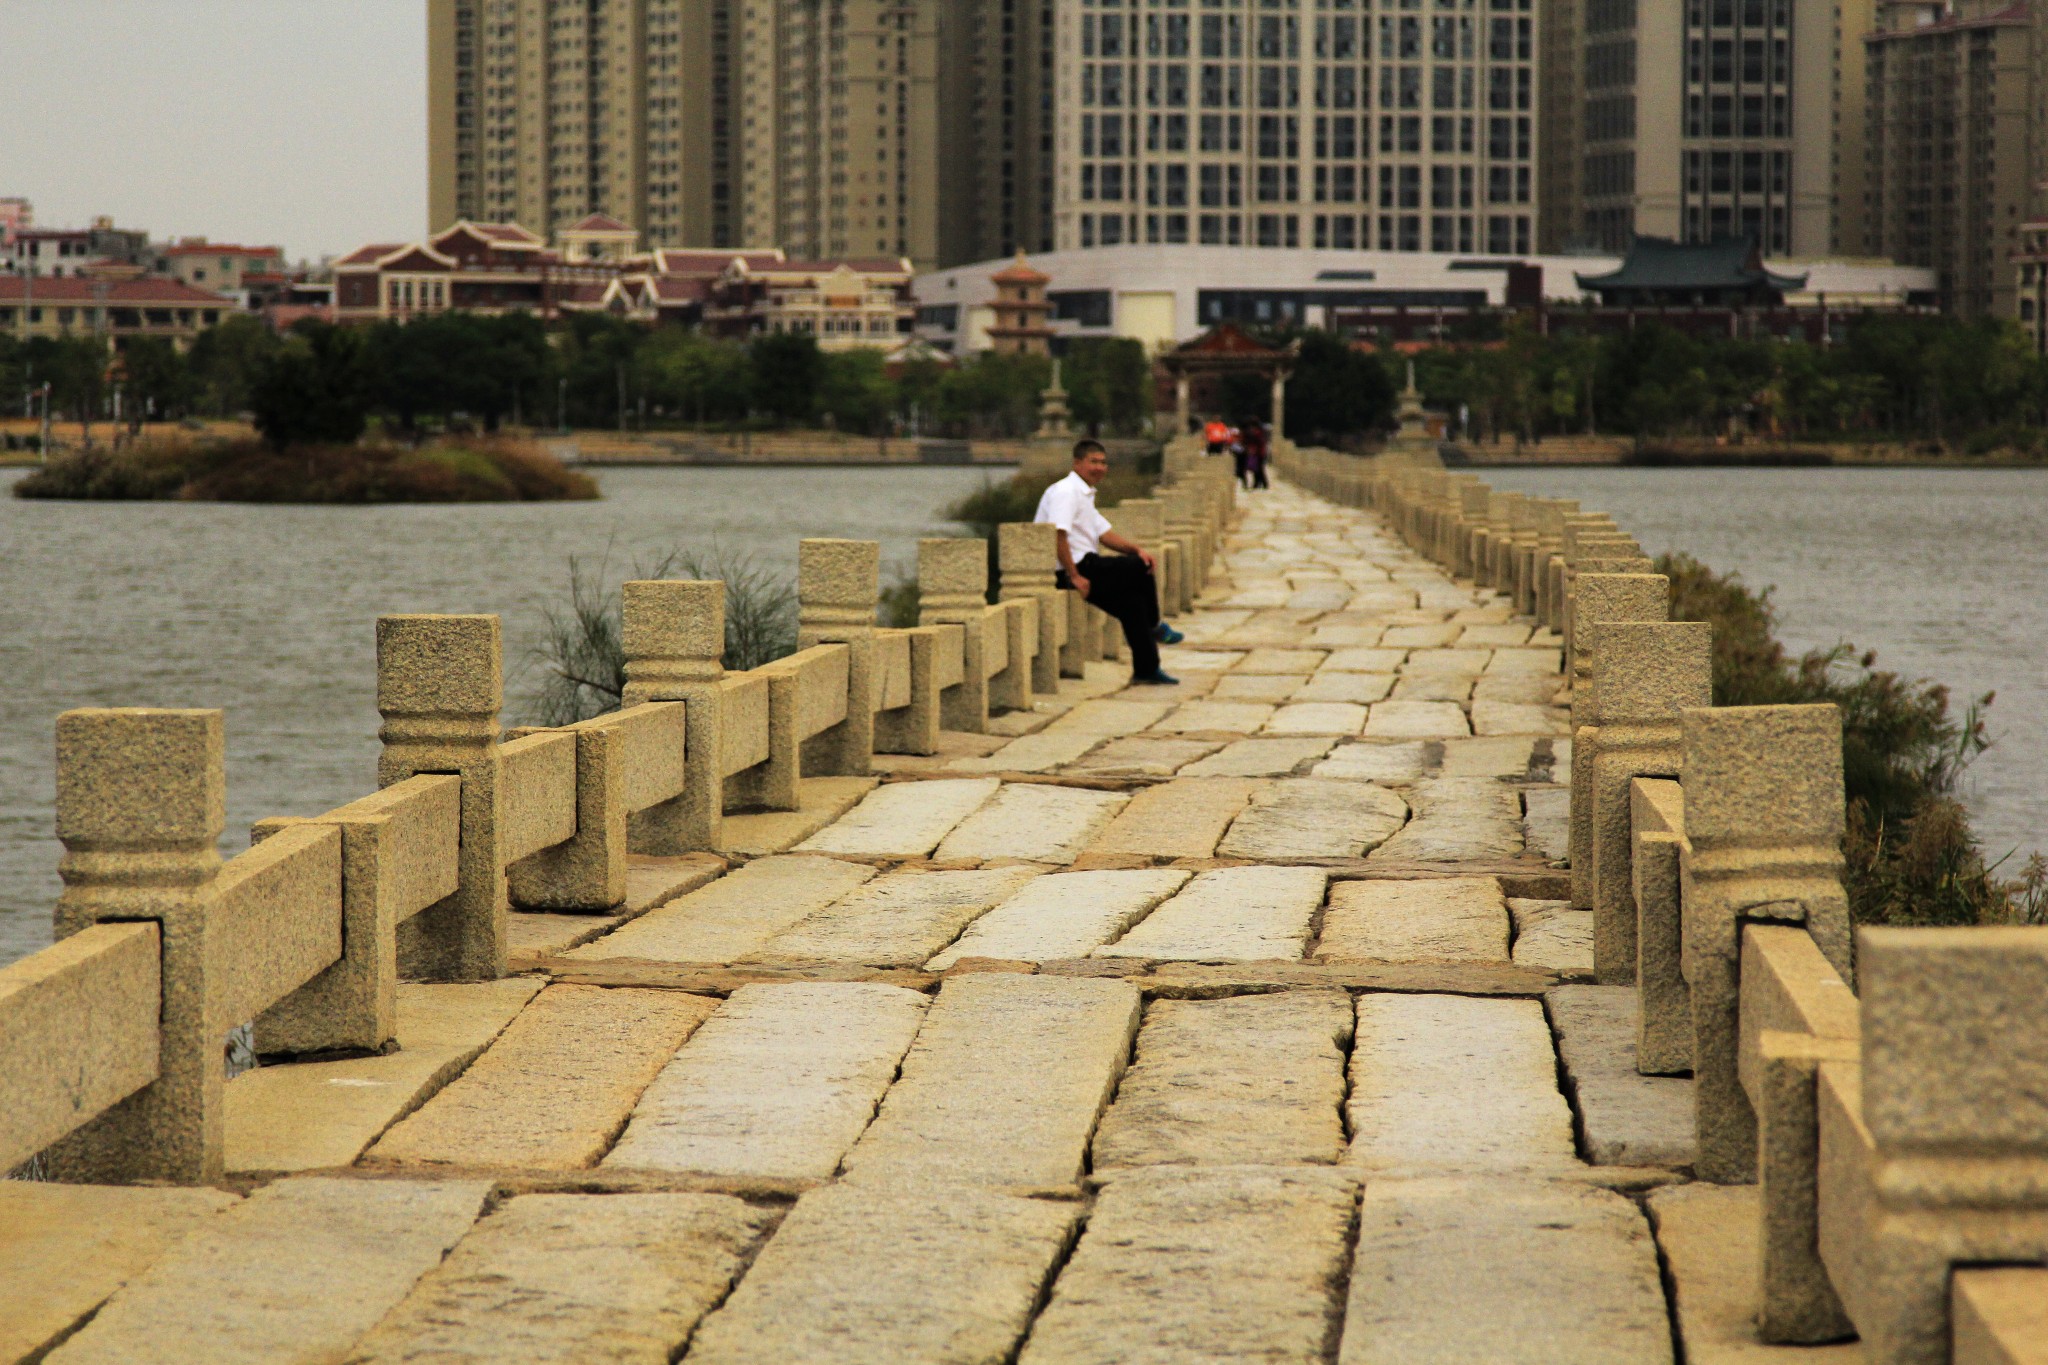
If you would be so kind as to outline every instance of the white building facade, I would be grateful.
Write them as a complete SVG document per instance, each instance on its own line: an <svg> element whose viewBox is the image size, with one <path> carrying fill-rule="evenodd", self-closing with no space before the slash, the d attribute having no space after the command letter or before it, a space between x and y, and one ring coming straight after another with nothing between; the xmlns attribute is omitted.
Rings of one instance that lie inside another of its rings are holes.
<svg viewBox="0 0 2048 1365"><path fill-rule="evenodd" d="M1055 0L1058 145L1054 236L1059 250L1135 244L1528 254L1535 247L1538 13L1532 0Z"/></svg>

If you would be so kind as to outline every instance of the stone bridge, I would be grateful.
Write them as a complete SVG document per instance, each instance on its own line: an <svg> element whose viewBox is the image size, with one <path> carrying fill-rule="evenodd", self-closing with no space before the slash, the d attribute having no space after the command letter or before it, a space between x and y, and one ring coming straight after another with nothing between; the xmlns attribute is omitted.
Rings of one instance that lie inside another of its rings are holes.
<svg viewBox="0 0 2048 1365"><path fill-rule="evenodd" d="M1177 687L1128 689L1105 618L1051 582L1046 528L1003 527L994 606L982 541L924 541L919 628L877 630L878 548L845 540L801 545L801 652L749 673L725 672L722 583L625 585L626 708L570 728L504 732L496 618L412 615L379 620L380 790L324 816L260 822L248 850L222 863L223 717L218 711L93 710L58 718L59 942L0 972L0 1170L1 1361L1376 1362L2039 1362L2048 1358L2048 929L1851 930L1840 882L1841 736L1832 707L1712 708L1707 626L1667 621L1668 585L1609 518L1501 493L1399 448L1373 461L1285 448L1279 488L1250 502L1184 442L1157 496L1117 510L1119 529L1161 550ZM229 1076L223 1039L247 1023L263 1064Z"/></svg>

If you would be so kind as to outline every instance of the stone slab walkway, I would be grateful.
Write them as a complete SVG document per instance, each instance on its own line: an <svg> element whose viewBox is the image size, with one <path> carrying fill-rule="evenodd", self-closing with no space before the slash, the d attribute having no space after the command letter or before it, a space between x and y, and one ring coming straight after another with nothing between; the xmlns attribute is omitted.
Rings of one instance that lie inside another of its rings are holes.
<svg viewBox="0 0 2048 1365"><path fill-rule="evenodd" d="M1723 1193L1690 1187L1689 1081L1635 1075L1624 997L1591 981L1590 917L1560 902L1569 745L1559 643L1493 594L1449 579L1364 514L1281 487L1244 501L1210 587L1164 656L1178 686L1128 689L1107 663L982 735L945 735L934 757L881 756L871 777L828 780L800 818L755 817L718 857L639 865L633 902L608 917L548 916L522 926L521 977L484 986L403 986L397 1053L258 1070L228 1085L231 1189L0 1194L0 1278L55 1257L78 1271L0 1308L0 1365L12 1360L630 1360L703 1362L1662 1362L1723 1359L1755 1271Z"/></svg>

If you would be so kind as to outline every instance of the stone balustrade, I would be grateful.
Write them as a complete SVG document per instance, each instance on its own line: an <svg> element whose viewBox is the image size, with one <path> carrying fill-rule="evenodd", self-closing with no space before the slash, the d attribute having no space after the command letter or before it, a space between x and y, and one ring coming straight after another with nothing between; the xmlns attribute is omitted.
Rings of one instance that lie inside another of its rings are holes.
<svg viewBox="0 0 2048 1365"><path fill-rule="evenodd" d="M1757 1341L1802 1345L1860 1337L1863 1360L1885 1365L2038 1361L2048 1338L2048 928L1852 928L1842 882L1843 789L1841 719L1834 706L1712 707L1710 626L1668 620L1669 584L1613 520L1563 501L1489 492L1471 478L1416 461L1293 450L1280 471L1330 500L1379 510L1410 545L1454 573L1500 591L1563 638L1572 693L1571 887L1574 904L1593 912L1597 979L1638 988L1637 1069L1645 1075L1692 1074L1699 1177L1758 1186Z"/></svg>
<svg viewBox="0 0 2048 1365"><path fill-rule="evenodd" d="M224 862L216 850L225 825L224 715L218 710L78 710L58 718L57 831L64 845L56 945L0 970L0 1172L37 1157L61 1180L206 1184L224 1176L224 1037L246 1023L265 1058L375 1054L394 1046L398 981L481 982L507 975L511 910L608 916L628 901L628 854L676 855L721 848L728 812L799 809L806 777L867 776L874 753L934 754L942 730L986 731L992 710L1024 709L1091 662L1121 657L1119 635L1102 613L1053 583L1050 527L1000 527L998 602L990 604L986 541L924 540L919 550L920 625L905 630L878 627L879 547L871 541L805 540L798 546L799 651L750 671L727 672L725 584L713 581L632 581L622 587L623 707L572 726L503 730L502 634L496 616L391 615L376 622L380 790L320 816L259 821L248 850ZM1168 613L1202 590L1231 508L1233 485L1198 463L1121 515L1126 533L1165 552Z"/></svg>

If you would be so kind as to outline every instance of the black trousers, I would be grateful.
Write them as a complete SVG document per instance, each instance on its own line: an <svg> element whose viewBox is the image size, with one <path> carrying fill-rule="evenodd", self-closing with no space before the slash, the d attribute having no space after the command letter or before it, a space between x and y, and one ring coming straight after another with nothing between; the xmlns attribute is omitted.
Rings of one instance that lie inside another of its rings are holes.
<svg viewBox="0 0 2048 1365"><path fill-rule="evenodd" d="M1154 576L1136 556L1117 555L1106 556L1090 552L1075 566L1090 583L1089 603L1119 620L1129 647L1135 676L1147 676L1159 670L1158 647L1154 632L1160 621L1158 590ZM1064 570L1058 573L1060 587L1069 587Z"/></svg>

